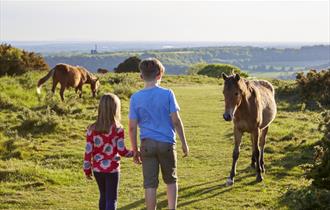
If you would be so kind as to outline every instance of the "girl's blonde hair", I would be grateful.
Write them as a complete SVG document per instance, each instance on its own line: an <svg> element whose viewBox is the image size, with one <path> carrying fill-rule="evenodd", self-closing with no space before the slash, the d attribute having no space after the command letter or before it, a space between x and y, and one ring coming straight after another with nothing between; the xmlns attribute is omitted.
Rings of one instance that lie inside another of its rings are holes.
<svg viewBox="0 0 330 210"><path fill-rule="evenodd" d="M107 93L101 97L98 109L98 116L96 121L93 126L96 131L108 133L109 132L112 125L114 125L117 127L122 127L121 122L120 124L121 116L121 106L120 99L115 94Z"/></svg>

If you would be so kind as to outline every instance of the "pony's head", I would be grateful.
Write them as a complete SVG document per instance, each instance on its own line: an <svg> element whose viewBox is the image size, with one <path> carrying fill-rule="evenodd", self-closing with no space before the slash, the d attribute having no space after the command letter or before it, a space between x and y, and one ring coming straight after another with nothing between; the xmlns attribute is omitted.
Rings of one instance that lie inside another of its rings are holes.
<svg viewBox="0 0 330 210"><path fill-rule="evenodd" d="M93 96L94 97L95 97L98 89L100 85L99 78L95 77L96 78L92 78L91 81L91 89Z"/></svg>
<svg viewBox="0 0 330 210"><path fill-rule="evenodd" d="M225 100L225 111L223 115L223 117L226 121L230 121L233 119L235 112L237 108L241 103L243 95L244 90L242 88L244 82L241 78L239 74L235 74L228 76L224 73L223 72L222 76L224 80L224 85L223 92Z"/></svg>

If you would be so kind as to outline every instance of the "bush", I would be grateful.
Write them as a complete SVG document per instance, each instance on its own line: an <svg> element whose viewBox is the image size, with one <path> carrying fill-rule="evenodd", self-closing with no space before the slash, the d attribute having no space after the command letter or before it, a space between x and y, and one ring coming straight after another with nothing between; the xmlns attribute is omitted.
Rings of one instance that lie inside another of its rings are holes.
<svg viewBox="0 0 330 210"><path fill-rule="evenodd" d="M229 64L209 64L204 67L199 71L196 73L200 75L205 75L211 77L220 78L223 72L224 73L229 74L236 73L240 74L243 77L248 77L248 74L244 72L240 72L242 71L237 67Z"/></svg>
<svg viewBox="0 0 330 210"><path fill-rule="evenodd" d="M204 62L199 62L201 63L196 63L191 65L188 70L188 74L191 75L195 75L201 70L207 66L208 64Z"/></svg>
<svg viewBox="0 0 330 210"><path fill-rule="evenodd" d="M17 127L18 132L22 135L31 134L39 134L53 132L58 125L59 123L58 119L52 110L48 109L44 111L31 111L30 109L26 109L22 111L23 112L16 117L21 120L21 124Z"/></svg>
<svg viewBox="0 0 330 210"><path fill-rule="evenodd" d="M19 75L32 70L48 70L49 68L42 56L33 52L29 52L16 48L15 48L10 45L5 44L1 44L0 47L0 76L7 75Z"/></svg>
<svg viewBox="0 0 330 210"><path fill-rule="evenodd" d="M330 110L328 110L322 113L323 121L319 126L319 130L323 132L324 134L323 138L315 148L315 155L313 167L308 177L313 180L313 185L319 188L324 188L328 190L330 190Z"/></svg>
<svg viewBox="0 0 330 210"><path fill-rule="evenodd" d="M290 189L286 192L285 197L286 203L289 203L289 209L320 209L318 210L325 209L329 209L330 203L330 191L323 189L319 189L311 186L306 188L300 189Z"/></svg>
<svg viewBox="0 0 330 210"><path fill-rule="evenodd" d="M316 104L318 102L322 105L329 106L330 104L330 69L326 70L323 70L318 72L315 70L310 70L306 75L302 72L303 73L298 73L296 77L296 81L298 85L300 96L302 101L308 105L306 106L312 106Z"/></svg>
<svg viewBox="0 0 330 210"><path fill-rule="evenodd" d="M130 57L123 62L119 64L117 68L114 69L115 73L132 72L139 72L139 64L141 61L141 59L136 56L131 56L133 57Z"/></svg>
<svg viewBox="0 0 330 210"><path fill-rule="evenodd" d="M20 151L15 143L17 142L18 138L17 134L16 132L14 136L10 136L10 139L8 139L0 133L0 141L1 139L0 146L0 159L3 160L7 160L13 158L22 159L22 156L21 151Z"/></svg>

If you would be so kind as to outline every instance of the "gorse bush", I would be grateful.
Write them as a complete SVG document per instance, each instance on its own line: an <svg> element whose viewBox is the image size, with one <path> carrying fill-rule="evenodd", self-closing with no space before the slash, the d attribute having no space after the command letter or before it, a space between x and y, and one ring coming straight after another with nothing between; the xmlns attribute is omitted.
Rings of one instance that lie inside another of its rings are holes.
<svg viewBox="0 0 330 210"><path fill-rule="evenodd" d="M306 75L302 72L303 73L298 73L296 77L296 81L298 85L301 100L309 106L311 106L317 102L319 102L321 105L328 106L330 105L330 69L326 70L323 70L318 72L315 70L310 70Z"/></svg>
<svg viewBox="0 0 330 210"><path fill-rule="evenodd" d="M15 48L10 45L5 44L1 44L0 47L0 76L7 75L19 75L32 70L36 70L36 71L49 69L48 65L47 64L44 59L40 55L33 52L29 52L16 48Z"/></svg>
<svg viewBox="0 0 330 210"><path fill-rule="evenodd" d="M228 75L234 73L240 74L243 77L248 77L248 74L244 72L241 71L238 67L228 64L209 64L205 66L202 69L196 73L200 75L205 75L211 77L220 78L222 75L222 73L226 73Z"/></svg>
<svg viewBox="0 0 330 210"><path fill-rule="evenodd" d="M309 178L313 180L313 185L319 188L324 188L328 190L330 190L330 111L328 110L322 113L323 120L319 126L319 130L323 132L324 134L323 138L315 148L315 158L313 168L310 174L309 173Z"/></svg>
<svg viewBox="0 0 330 210"><path fill-rule="evenodd" d="M29 109L24 109L17 117L21 122L21 123L17 128L18 132L22 135L33 134L39 134L53 132L59 123L58 117L55 114L52 110L48 108L49 109L38 111L33 111Z"/></svg>
<svg viewBox="0 0 330 210"><path fill-rule="evenodd" d="M324 133L323 137L314 148L315 149L314 158L314 162L312 165L311 169L307 174L307 178L312 179L312 185L301 189L289 189L286 194L286 199L290 199L293 210L294 209L329 209L330 205L330 112L329 110L322 113L322 122L320 123L319 130Z"/></svg>
<svg viewBox="0 0 330 210"><path fill-rule="evenodd" d="M21 159L22 157L21 151L19 149L17 145L18 137L17 133L14 134L16 135L10 135L9 138L4 136L0 133L0 159L3 160L7 160L13 158Z"/></svg>
<svg viewBox="0 0 330 210"><path fill-rule="evenodd" d="M187 72L188 72L189 75L195 75L202 69L208 65L206 62L201 62L193 64L189 67L189 68Z"/></svg>
<svg viewBox="0 0 330 210"><path fill-rule="evenodd" d="M131 72L139 72L139 64L141 61L141 59L136 56L131 56L133 57L130 57L123 62L118 65L114 70L116 73Z"/></svg>

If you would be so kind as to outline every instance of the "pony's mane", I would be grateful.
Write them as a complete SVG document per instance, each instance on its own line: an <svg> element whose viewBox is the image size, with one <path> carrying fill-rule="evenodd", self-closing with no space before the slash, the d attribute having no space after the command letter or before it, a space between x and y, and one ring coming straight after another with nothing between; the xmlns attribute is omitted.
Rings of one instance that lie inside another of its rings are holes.
<svg viewBox="0 0 330 210"><path fill-rule="evenodd" d="M255 86L254 81L250 81L246 79L243 78L242 77L238 83L238 85L242 92L245 96L250 94L256 96L254 97L259 98L259 95L258 88Z"/></svg>
<svg viewBox="0 0 330 210"><path fill-rule="evenodd" d="M85 68L81 66L77 66L78 68L86 72L88 79L89 80L95 79L96 77L90 72Z"/></svg>

